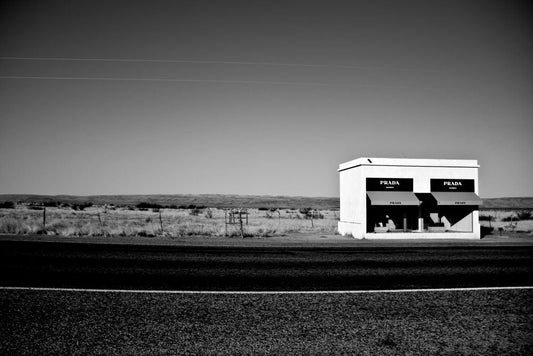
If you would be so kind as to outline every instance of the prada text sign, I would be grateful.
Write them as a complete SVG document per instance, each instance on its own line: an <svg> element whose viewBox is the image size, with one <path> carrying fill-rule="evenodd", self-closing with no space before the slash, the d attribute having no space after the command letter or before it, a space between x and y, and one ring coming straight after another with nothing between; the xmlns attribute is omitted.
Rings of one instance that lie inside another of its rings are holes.
<svg viewBox="0 0 533 356"><path fill-rule="evenodd" d="M413 178L366 178L366 191L406 191L413 192Z"/></svg>
<svg viewBox="0 0 533 356"><path fill-rule="evenodd" d="M431 179L431 191L434 192L474 192L474 179Z"/></svg>

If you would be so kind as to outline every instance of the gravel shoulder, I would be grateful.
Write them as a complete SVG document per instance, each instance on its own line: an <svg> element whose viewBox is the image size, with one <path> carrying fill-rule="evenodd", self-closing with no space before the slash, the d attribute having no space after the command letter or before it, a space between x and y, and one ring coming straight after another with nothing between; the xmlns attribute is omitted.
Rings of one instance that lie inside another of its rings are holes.
<svg viewBox="0 0 533 356"><path fill-rule="evenodd" d="M178 354L231 355L254 354L292 354L299 355L322 354L396 355L529 355L533 353L533 290L462 291L407 293L316 295L179 295L120 293L85 293L58 291L26 291L0 290L0 353L26 355L40 354L69 355L174 355Z"/></svg>

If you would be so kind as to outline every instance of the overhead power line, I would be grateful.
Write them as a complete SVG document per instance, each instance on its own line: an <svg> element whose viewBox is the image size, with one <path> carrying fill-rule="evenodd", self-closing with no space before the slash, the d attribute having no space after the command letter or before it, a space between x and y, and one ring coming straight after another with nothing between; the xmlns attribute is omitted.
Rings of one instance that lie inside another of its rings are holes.
<svg viewBox="0 0 533 356"><path fill-rule="evenodd" d="M409 71L432 72L439 72L438 70L430 69L392 67L352 65L317 64L295 63L263 62L233 61L192 60L170 59L143 59L121 58L86 58L64 57L20 57L2 56L0 60L38 61L50 61L103 62L130 63L170 63L193 64L216 64L227 65L266 66L289 67L327 68L336 69L369 70L390 70Z"/></svg>
<svg viewBox="0 0 533 356"><path fill-rule="evenodd" d="M376 87L382 87L380 86L347 84L337 83L311 82L283 81L244 80L229 80L207 79L194 79L172 78L143 78L121 77L74 77L52 76L9 76L1 75L0 79L17 79L40 80L82 80L105 81L134 81L157 82L173 82L196 83L212 83L235 84L261 84L284 85L309 86L345 87L357 87L361 86Z"/></svg>
<svg viewBox="0 0 533 356"><path fill-rule="evenodd" d="M75 77L53 76L18 76L0 75L0 79L29 80L67 80L94 81L113 81L132 82L136 81L141 82L170 82L193 83L209 83L232 84L243 84L274 85L297 86L311 86L326 87L349 88L356 88L360 87L373 88L410 89L430 89L427 88L404 86L372 85L368 84L338 83L314 82L286 81L249 80L229 80L207 79L194 79L172 78L143 78L121 77Z"/></svg>

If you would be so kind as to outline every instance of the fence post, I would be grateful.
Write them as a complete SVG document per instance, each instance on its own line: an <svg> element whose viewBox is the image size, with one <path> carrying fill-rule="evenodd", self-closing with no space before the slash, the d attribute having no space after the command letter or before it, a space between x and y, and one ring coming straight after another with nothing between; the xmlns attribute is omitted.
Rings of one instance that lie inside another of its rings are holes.
<svg viewBox="0 0 533 356"><path fill-rule="evenodd" d="M225 235L223 236L227 237L227 210L224 210L225 228Z"/></svg>
<svg viewBox="0 0 533 356"><path fill-rule="evenodd" d="M164 231L163 230L163 226L161 214L161 209L159 209L159 214L160 228L162 235Z"/></svg>
<svg viewBox="0 0 533 356"><path fill-rule="evenodd" d="M43 230L47 229L46 228L46 207L44 207L43 210Z"/></svg>
<svg viewBox="0 0 533 356"><path fill-rule="evenodd" d="M97 215L101 229L104 236L105 237L107 236L106 231L105 232L103 222L101 217L100 212L97 212Z"/></svg>
<svg viewBox="0 0 533 356"><path fill-rule="evenodd" d="M243 229L243 228L242 211L239 211L239 220L240 226L241 238L244 238Z"/></svg>

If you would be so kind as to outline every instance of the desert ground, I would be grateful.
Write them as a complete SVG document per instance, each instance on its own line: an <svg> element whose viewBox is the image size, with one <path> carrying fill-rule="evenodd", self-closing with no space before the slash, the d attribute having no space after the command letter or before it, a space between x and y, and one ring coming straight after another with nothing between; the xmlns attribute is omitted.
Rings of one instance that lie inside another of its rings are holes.
<svg viewBox="0 0 533 356"><path fill-rule="evenodd" d="M177 238L186 236L233 237L263 237L284 236L296 233L320 234L333 235L337 234L338 209L290 208L259 207L255 208L224 208L200 206L192 204L180 206L172 205L160 205L156 203L139 203L135 205L119 206L111 204L94 205L90 203L13 203L7 202L0 205L0 234L30 235L37 234L68 236L89 236L120 237L129 236ZM533 232L533 209L492 208L480 210L480 223L486 233L518 232L529 233Z"/></svg>
<svg viewBox="0 0 533 356"><path fill-rule="evenodd" d="M292 209L245 209L241 215L234 209L202 208L197 207L177 209L153 208L135 208L95 206L85 208L81 210L75 210L69 207L56 207L38 208L18 205L15 209L0 209L0 233L9 234L40 234L70 236L133 236L154 237L158 236L169 237L194 236L264 237L285 235L295 233L335 234L337 225L338 211L334 210Z"/></svg>

